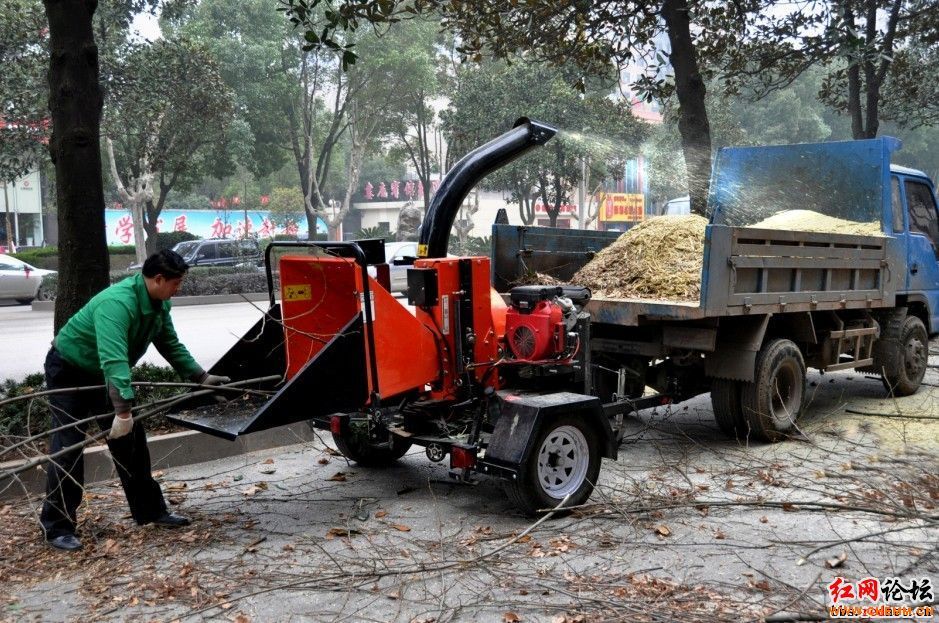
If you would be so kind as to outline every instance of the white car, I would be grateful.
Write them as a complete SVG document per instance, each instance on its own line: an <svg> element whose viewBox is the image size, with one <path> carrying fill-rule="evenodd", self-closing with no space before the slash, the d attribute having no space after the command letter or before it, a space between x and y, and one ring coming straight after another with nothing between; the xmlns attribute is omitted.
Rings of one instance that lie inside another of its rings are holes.
<svg viewBox="0 0 939 623"><path fill-rule="evenodd" d="M389 266L391 291L394 294L407 292L407 269L411 266L407 265L395 265L394 260L402 260L406 257L414 258L417 254L417 242L413 241L409 242L389 242L385 243L385 254L386 262ZM375 278L376 272L374 267L370 265L369 274Z"/></svg>
<svg viewBox="0 0 939 623"><path fill-rule="evenodd" d="M57 271L39 269L8 255L0 254L0 299L13 299L23 304L28 304L37 298L44 300L51 297L47 296L45 292L41 290L41 284L44 276L53 274Z"/></svg>

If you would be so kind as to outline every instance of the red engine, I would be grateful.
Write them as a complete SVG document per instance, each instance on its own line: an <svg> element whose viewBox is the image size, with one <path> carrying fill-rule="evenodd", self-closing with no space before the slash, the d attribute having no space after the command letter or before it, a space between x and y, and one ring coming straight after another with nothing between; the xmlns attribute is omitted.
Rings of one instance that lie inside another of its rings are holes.
<svg viewBox="0 0 939 623"><path fill-rule="evenodd" d="M554 358L563 354L566 349L566 332L562 308L551 301L543 300L536 303L529 312L514 305L506 311L506 339L509 348L517 360L536 361Z"/></svg>

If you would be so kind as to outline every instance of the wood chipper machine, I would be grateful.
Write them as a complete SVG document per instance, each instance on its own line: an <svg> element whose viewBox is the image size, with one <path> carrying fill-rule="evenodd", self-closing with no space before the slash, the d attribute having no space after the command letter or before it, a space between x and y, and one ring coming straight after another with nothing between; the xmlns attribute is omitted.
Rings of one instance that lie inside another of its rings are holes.
<svg viewBox="0 0 939 623"><path fill-rule="evenodd" d="M591 494L603 457L616 459L616 435L610 421L628 408L603 405L596 397L583 393L589 318L581 309L590 297L589 289L570 286L522 286L511 289L507 301L492 288L489 257L447 257L448 239L461 203L474 185L488 173L553 138L556 129L522 117L511 130L464 156L442 181L421 225L418 253L407 273L409 308L390 293L382 241L334 242L273 242L265 251L270 307L262 319L210 371L239 380L278 374L281 380L266 387L277 392L257 410L234 416L203 415L199 408L169 416L175 423L228 439L301 420L330 431L341 454L363 466L380 467L392 463L417 444L433 462L449 459L451 476L469 481L478 473L504 479L510 499L525 512L583 503ZM276 303L272 261L272 254L279 254L280 303Z"/></svg>

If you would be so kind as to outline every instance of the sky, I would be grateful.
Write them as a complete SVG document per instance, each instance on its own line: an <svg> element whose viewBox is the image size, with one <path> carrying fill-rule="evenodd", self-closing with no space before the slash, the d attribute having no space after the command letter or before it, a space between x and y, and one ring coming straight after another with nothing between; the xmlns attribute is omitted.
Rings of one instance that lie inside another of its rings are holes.
<svg viewBox="0 0 939 623"><path fill-rule="evenodd" d="M159 23L157 17L145 12L137 15L132 24L132 29L137 31L141 38L147 40L153 40L161 38L161 33Z"/></svg>

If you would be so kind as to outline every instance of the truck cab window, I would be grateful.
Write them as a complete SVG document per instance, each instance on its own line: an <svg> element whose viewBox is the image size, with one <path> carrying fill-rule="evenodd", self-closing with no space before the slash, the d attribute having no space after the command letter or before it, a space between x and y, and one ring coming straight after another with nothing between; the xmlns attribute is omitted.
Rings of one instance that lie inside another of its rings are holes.
<svg viewBox="0 0 939 623"><path fill-rule="evenodd" d="M891 176L891 187L892 191L891 195L892 209L892 228L894 233L901 233L904 231L903 212L903 208L900 194L899 179L895 176Z"/></svg>
<svg viewBox="0 0 939 623"><path fill-rule="evenodd" d="M911 233L919 233L924 235L933 242L934 247L939 247L939 223L937 223L937 216L936 207L929 187L923 183L907 180L905 186L909 215L909 225Z"/></svg>

